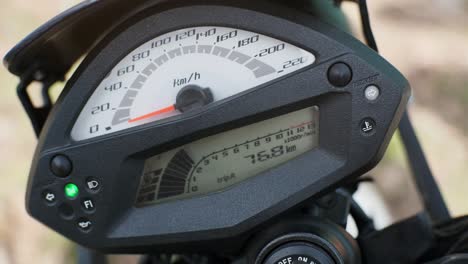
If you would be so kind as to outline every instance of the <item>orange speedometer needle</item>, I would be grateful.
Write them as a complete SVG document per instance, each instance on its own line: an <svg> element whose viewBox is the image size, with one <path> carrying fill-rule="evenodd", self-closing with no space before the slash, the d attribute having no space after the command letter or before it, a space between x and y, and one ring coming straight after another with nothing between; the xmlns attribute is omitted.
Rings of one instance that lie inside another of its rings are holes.
<svg viewBox="0 0 468 264"><path fill-rule="evenodd" d="M162 114L174 111L175 109L176 111L175 105L171 105L171 106L160 109L144 115L131 119L128 122L130 123L139 121L156 116Z"/></svg>

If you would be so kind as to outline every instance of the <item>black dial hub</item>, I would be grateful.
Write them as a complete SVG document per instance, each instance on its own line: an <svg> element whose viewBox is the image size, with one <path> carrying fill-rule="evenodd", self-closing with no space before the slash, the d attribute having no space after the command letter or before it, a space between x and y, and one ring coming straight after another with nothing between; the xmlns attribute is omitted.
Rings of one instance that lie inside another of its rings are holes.
<svg viewBox="0 0 468 264"><path fill-rule="evenodd" d="M189 111L203 106L213 102L213 96L210 88L203 88L199 86L195 85L188 85L183 88L180 91L177 95L176 100L175 108L180 111L183 112Z"/></svg>

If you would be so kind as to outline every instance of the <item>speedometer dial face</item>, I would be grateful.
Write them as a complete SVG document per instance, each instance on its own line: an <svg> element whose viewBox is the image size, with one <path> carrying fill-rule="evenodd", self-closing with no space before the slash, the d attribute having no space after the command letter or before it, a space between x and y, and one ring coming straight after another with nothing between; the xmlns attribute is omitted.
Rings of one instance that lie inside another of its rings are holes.
<svg viewBox="0 0 468 264"><path fill-rule="evenodd" d="M77 141L91 138L119 131L185 113L189 114L192 110L203 107L209 107L213 102L220 101L315 63L315 56L311 53L283 41L253 32L225 27L195 27L173 31L150 40L129 53L116 65L98 85L85 105L71 131L72 138Z"/></svg>
<svg viewBox="0 0 468 264"><path fill-rule="evenodd" d="M290 160L318 146L319 140L319 111L317 107L311 107L305 109L205 138L150 158L146 160L142 180L139 188L136 205L141 206L157 203L171 199L181 199L216 192L222 190Z"/></svg>

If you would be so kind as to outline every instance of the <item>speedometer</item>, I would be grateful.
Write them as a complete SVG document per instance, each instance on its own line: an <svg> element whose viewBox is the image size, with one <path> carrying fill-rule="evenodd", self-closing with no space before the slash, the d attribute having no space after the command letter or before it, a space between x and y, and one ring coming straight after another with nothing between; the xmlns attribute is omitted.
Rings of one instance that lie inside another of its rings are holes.
<svg viewBox="0 0 468 264"><path fill-rule="evenodd" d="M317 20L303 11L286 9L283 5L273 9L274 1L204 1L147 0L140 11L116 18L111 8L106 11L116 21L105 31L77 69L47 117L31 168L27 197L28 212L43 223L85 247L111 252L180 252L205 250L221 254L237 254L246 248L246 243L262 229L266 230L287 212L298 213L319 195L336 188L370 170L382 156L396 128L409 96L409 85L401 74L377 54L349 35ZM63 30L73 36L66 43L82 44L75 35L88 29L68 25L79 18L64 20ZM86 1L97 5L130 4L126 1ZM267 8L257 7L260 2L267 4ZM46 39L62 39L45 35Z"/></svg>
<svg viewBox="0 0 468 264"><path fill-rule="evenodd" d="M83 140L171 117L210 105L273 80L315 63L315 56L311 53L286 42L254 32L226 27L203 27L185 28L167 33L150 40L130 52L118 63L113 68L96 88L81 112L70 134L74 140Z"/></svg>

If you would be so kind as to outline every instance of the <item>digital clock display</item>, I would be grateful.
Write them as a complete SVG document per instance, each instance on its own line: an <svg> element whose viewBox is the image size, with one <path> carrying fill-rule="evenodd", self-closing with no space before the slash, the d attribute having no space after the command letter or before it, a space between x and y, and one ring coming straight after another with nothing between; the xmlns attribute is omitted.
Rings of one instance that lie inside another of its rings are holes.
<svg viewBox="0 0 468 264"><path fill-rule="evenodd" d="M150 158L145 161L144 169L135 204L140 207L169 200L186 198L221 191L271 168L278 166L318 146L319 142L319 108L314 106L304 109L204 138Z"/></svg>

